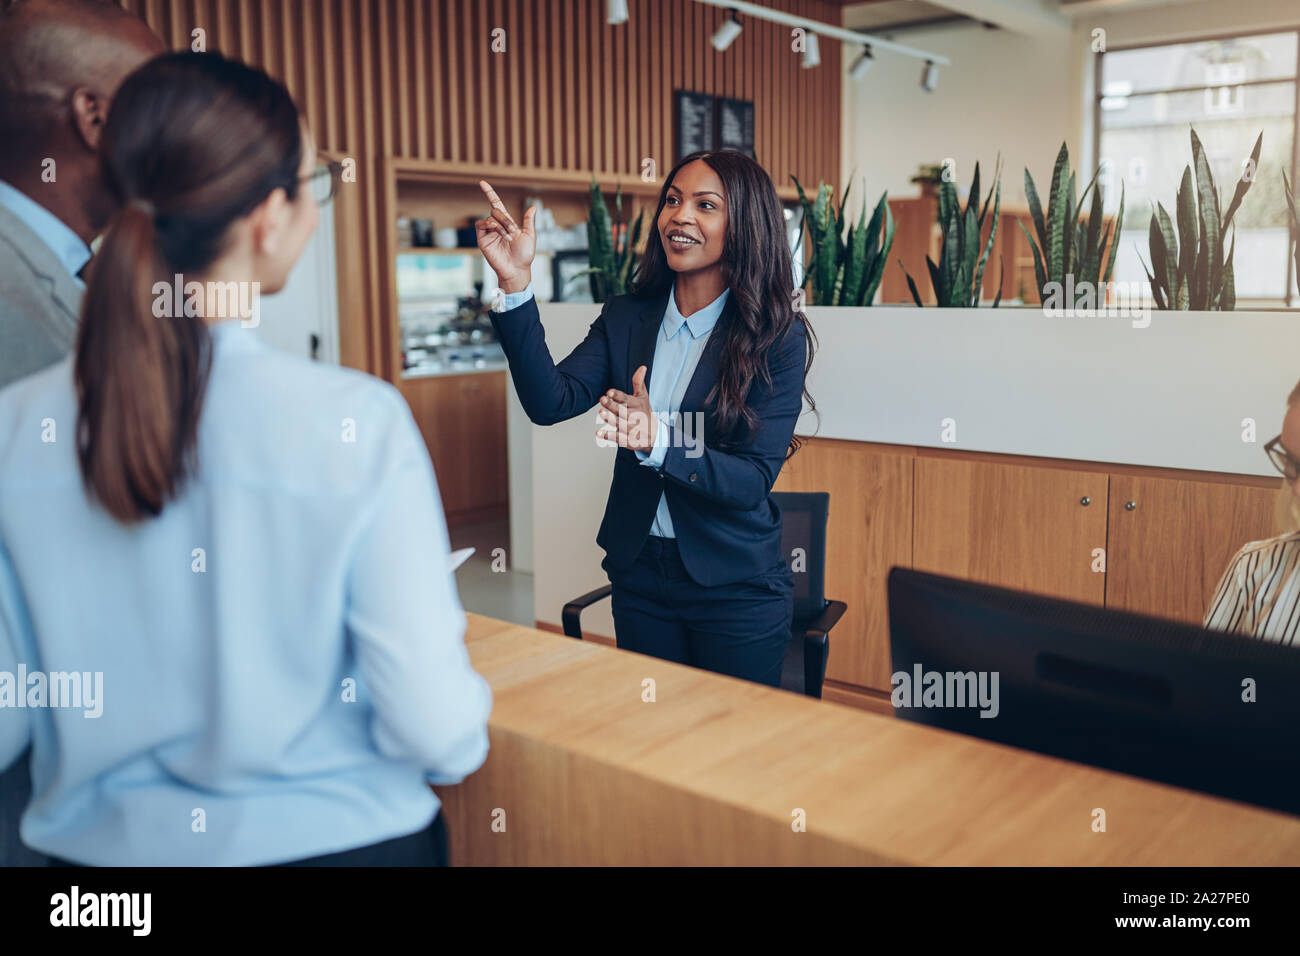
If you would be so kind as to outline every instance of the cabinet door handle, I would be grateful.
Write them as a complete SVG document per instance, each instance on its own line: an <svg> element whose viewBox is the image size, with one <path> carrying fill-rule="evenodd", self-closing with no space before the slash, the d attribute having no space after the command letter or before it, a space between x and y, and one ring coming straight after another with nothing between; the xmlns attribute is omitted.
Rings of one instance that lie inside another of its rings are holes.
<svg viewBox="0 0 1300 956"><path fill-rule="evenodd" d="M1089 496L1083 496L1080 500L1080 505L1085 507L1091 504L1091 500Z"/></svg>
<svg viewBox="0 0 1300 956"><path fill-rule="evenodd" d="M1126 502L1124 507L1128 511L1133 511L1137 508L1137 503L1132 500Z"/></svg>

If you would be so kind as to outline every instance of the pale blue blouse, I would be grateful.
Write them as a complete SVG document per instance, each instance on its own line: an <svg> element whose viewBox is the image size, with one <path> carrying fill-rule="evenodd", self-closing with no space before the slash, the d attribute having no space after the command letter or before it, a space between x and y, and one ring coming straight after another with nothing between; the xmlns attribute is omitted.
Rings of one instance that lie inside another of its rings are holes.
<svg viewBox="0 0 1300 956"><path fill-rule="evenodd" d="M430 458L406 403L392 386L356 371L325 366L272 350L234 319L213 327L214 358L199 429L197 473L158 517L128 527L88 499L76 462L76 404L70 359L0 391L0 769L9 766L31 742L32 798L19 826L24 843L48 854L94 865L250 865L300 859L386 840L427 827L440 805L428 782L455 783L479 767L487 754L491 690L470 665L463 639L466 623L450 567L447 531Z"/></svg>

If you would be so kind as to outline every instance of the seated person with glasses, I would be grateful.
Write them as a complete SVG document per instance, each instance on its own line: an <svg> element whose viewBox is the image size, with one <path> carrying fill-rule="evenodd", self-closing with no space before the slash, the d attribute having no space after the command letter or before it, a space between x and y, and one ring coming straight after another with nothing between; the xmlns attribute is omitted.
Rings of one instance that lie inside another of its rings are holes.
<svg viewBox="0 0 1300 956"><path fill-rule="evenodd" d="M1232 559L1210 603L1204 622L1206 628L1286 644L1299 644L1300 624L1300 383L1290 393L1282 433L1265 445L1265 451L1285 480L1279 491L1277 514L1279 528L1289 529L1275 537L1246 544Z"/></svg>

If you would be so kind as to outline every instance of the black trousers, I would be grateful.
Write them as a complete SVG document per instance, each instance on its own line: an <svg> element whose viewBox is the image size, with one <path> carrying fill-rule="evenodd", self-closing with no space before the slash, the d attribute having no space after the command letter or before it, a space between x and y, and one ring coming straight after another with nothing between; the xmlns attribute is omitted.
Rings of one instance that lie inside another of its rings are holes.
<svg viewBox="0 0 1300 956"><path fill-rule="evenodd" d="M440 810L426 829L408 835L345 851L284 863L276 866L307 867L336 867L350 866L371 867L386 866L409 867L448 866L447 838L442 814Z"/></svg>
<svg viewBox="0 0 1300 956"><path fill-rule="evenodd" d="M344 851L272 865L282 867L342 867L346 866L369 867L389 866L402 867L431 867L448 865L447 838L443 819L440 810L428 827L411 834ZM76 867L81 865L50 856L49 866Z"/></svg>
<svg viewBox="0 0 1300 956"><path fill-rule="evenodd" d="M31 866L43 866L46 862L46 856L22 844L19 834L20 818L26 809L31 797L30 762L30 746L9 769L0 775L0 867Z"/></svg>
<svg viewBox="0 0 1300 956"><path fill-rule="evenodd" d="M686 573L675 539L650 535L633 565L611 578L611 598L617 647L767 685L778 686L790 633L793 610L793 574L784 562L768 572L746 581L710 587L698 584Z"/></svg>

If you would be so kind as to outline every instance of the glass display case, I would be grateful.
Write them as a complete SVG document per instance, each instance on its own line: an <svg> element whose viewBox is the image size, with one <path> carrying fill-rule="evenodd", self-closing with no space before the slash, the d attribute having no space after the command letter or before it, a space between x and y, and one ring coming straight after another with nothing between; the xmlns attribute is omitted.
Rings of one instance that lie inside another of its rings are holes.
<svg viewBox="0 0 1300 956"><path fill-rule="evenodd" d="M477 248L442 249L421 248L398 251L396 267L399 317L403 352L403 378L505 369L507 365L487 314L499 290L496 277ZM533 290L539 302L551 301L553 285L550 253L537 252L533 265Z"/></svg>
<svg viewBox="0 0 1300 956"><path fill-rule="evenodd" d="M416 249L399 251L397 258L397 292L403 354L403 377L456 374L506 368L505 359L487 316L488 303L482 299L486 264L477 249Z"/></svg>

